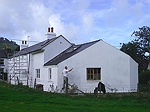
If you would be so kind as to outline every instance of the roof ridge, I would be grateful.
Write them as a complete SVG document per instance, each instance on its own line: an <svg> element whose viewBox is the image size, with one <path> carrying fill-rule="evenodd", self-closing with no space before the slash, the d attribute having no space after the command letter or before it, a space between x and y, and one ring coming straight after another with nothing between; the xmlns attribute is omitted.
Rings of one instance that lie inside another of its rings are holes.
<svg viewBox="0 0 150 112"><path fill-rule="evenodd" d="M95 43L99 41L102 41L102 39L98 39L98 40L91 41L80 44L76 44L78 45L82 45L86 44Z"/></svg>
<svg viewBox="0 0 150 112"><path fill-rule="evenodd" d="M55 37L51 39L47 39L43 41L28 47L21 50L16 54L14 56L22 55L33 52L39 50L40 50L47 45L52 42L60 36L56 37Z"/></svg>

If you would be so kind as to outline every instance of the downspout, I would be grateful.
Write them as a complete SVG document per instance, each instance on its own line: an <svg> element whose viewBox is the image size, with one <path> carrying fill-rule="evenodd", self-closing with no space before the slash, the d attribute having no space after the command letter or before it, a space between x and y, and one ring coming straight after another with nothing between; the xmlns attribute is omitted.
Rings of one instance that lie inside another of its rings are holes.
<svg viewBox="0 0 150 112"><path fill-rule="evenodd" d="M29 79L30 67L30 52L29 55L29 60L28 58L29 62L28 60L28 65L27 78L27 87L29 84L28 83Z"/></svg>

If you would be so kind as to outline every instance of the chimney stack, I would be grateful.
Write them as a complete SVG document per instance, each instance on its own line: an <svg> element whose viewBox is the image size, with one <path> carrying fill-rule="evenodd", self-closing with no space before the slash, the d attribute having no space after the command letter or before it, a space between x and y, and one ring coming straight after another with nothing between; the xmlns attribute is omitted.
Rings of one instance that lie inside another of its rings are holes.
<svg viewBox="0 0 150 112"><path fill-rule="evenodd" d="M56 37L56 33L54 33L54 29L55 28L51 27L52 28L48 27L48 31L46 35L47 39L51 39L55 37Z"/></svg>
<svg viewBox="0 0 150 112"><path fill-rule="evenodd" d="M28 47L27 41L26 40L22 40L22 43L20 47L21 50Z"/></svg>

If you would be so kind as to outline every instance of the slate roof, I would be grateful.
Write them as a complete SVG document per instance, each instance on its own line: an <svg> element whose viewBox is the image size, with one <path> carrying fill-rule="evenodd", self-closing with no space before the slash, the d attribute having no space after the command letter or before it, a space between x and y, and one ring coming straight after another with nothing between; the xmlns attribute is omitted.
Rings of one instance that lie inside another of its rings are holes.
<svg viewBox="0 0 150 112"><path fill-rule="evenodd" d="M40 50L44 47L58 38L59 38L59 36L51 39L48 39L39 43L29 47L23 49L14 55L15 56L23 55L28 54L32 52L35 52Z"/></svg>
<svg viewBox="0 0 150 112"><path fill-rule="evenodd" d="M69 48L63 52L58 55L57 56L46 63L45 62L44 66L56 65L65 60L78 53L91 46L96 43L100 41L102 39L98 40L86 43L78 45L73 45Z"/></svg>
<svg viewBox="0 0 150 112"><path fill-rule="evenodd" d="M14 53L14 51L8 50L0 50L0 58L8 58L8 57L13 55Z"/></svg>

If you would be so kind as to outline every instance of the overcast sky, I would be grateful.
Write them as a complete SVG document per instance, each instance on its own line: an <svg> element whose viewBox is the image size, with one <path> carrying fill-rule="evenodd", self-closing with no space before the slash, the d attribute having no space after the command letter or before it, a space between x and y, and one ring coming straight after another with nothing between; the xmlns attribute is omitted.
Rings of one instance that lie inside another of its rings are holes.
<svg viewBox="0 0 150 112"><path fill-rule="evenodd" d="M62 35L67 38L71 42L77 44L91 41L101 39L110 44L114 46L119 46L119 43L126 43L132 40L135 37L131 37L132 32L143 26L150 26L150 0L0 0L0 37L5 37L9 39L19 39L17 40L27 39L28 35L30 41L42 41L46 39L45 35L49 26L54 27L54 30L57 35ZM16 41L19 45L22 42Z"/></svg>

